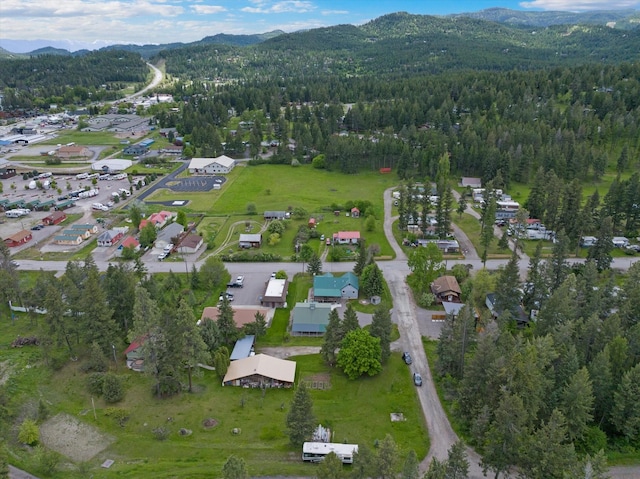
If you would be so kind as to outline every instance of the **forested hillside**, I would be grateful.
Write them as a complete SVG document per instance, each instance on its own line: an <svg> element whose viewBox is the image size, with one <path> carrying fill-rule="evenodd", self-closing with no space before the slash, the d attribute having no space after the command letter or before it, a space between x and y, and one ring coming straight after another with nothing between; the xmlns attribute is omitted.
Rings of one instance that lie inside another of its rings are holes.
<svg viewBox="0 0 640 479"><path fill-rule="evenodd" d="M122 88L129 82L144 83L148 75L148 68L145 63L137 54L120 51L91 52L83 56L68 56L57 54L45 54L26 59L0 59L0 88L4 96L3 105L6 110L13 107L24 108L46 105L45 100L69 105L89 100L114 99L118 98L116 91Z"/></svg>

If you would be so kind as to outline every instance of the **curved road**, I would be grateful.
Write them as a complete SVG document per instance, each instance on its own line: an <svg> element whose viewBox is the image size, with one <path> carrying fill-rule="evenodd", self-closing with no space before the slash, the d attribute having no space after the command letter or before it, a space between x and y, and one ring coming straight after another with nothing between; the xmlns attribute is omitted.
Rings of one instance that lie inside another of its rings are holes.
<svg viewBox="0 0 640 479"><path fill-rule="evenodd" d="M155 88L162 82L163 76L163 72L153 65L147 62L147 66L154 72L154 77L150 84L145 87L137 92L136 92L131 95L124 98L123 101L129 101L137 97L142 95L151 90Z"/></svg>

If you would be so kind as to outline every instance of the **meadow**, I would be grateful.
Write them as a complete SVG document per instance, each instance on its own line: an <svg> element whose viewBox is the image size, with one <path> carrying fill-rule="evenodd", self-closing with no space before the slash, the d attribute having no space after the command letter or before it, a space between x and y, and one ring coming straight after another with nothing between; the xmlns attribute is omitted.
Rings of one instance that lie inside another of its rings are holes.
<svg viewBox="0 0 640 479"><path fill-rule="evenodd" d="M151 395L152 379L127 369L121 360L112 370L125 381L127 393L124 400L114 405L105 404L102 399L91 397L86 388L87 375L81 371L79 362L68 362L56 373L41 365L40 350L34 347L11 349L8 344L17 334L28 335L36 331L35 321L19 314L14 324L4 320L0 325L0 350L12 365L12 376L7 385L12 396L11 407L18 410L19 416L37 407L38 397L47 403L50 417L63 412L95 428L114 441L106 450L84 464L66 464L53 478L86 478L89 470L94 478L121 477L221 477L221 468L229 455L236 454L245 459L250 475L314 475L315 466L302 463L300 448L290 446L285 427L285 419L294 391L290 389L270 389L265 391L222 386L214 371L202 371L195 379L195 391L166 399L157 399ZM429 446L427 431L409 371L398 355L394 354L379 376L351 381L338 370L328 368L317 355L290 358L297 363L296 381L315 381L319 378L331 385L329 389L311 390L314 414L318 423L331 427L336 442L347 441L372 446L388 433L393 436L399 447L401 461L412 448L420 458L425 456ZM29 470L37 470L35 455L24 449L14 449L13 463ZM152 430L163 427L169 432L165 440L158 440ZM391 412L402 412L406 420L402 422L390 422ZM205 428L202 421L210 418L218 421L215 427ZM109 470L99 466L107 458L116 461ZM178 433L181 428L192 431L188 436Z"/></svg>

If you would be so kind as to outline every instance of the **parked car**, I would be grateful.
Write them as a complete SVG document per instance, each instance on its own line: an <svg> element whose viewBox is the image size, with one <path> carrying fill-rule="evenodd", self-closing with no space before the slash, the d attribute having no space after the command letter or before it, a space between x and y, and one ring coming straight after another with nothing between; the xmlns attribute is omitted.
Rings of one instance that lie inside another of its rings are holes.
<svg viewBox="0 0 640 479"><path fill-rule="evenodd" d="M402 355L402 358L407 365L408 365L412 364L412 360L411 356L409 352L405 351Z"/></svg>
<svg viewBox="0 0 640 479"><path fill-rule="evenodd" d="M16 267L16 268L20 266L20 263L14 260L11 260L10 262L11 266Z"/></svg>
<svg viewBox="0 0 640 479"><path fill-rule="evenodd" d="M36 230L40 230L44 228L44 225L42 224L38 224L31 227L31 230L38 231Z"/></svg>
<svg viewBox="0 0 640 479"><path fill-rule="evenodd" d="M327 246L331 245L331 239L329 238L326 239L326 244Z"/></svg>
<svg viewBox="0 0 640 479"><path fill-rule="evenodd" d="M414 385L419 387L422 386L422 379L420 374L414 372L413 375L413 379Z"/></svg>
<svg viewBox="0 0 640 479"><path fill-rule="evenodd" d="M272 272L271 275L271 279L275 279L276 277L276 272Z"/></svg>
<svg viewBox="0 0 640 479"><path fill-rule="evenodd" d="M325 236L323 233L320 237L320 241L325 241Z"/></svg>
<svg viewBox="0 0 640 479"><path fill-rule="evenodd" d="M159 254L157 258L159 260L157 261L161 261L164 260L167 256L167 254L163 252L164 253Z"/></svg>
<svg viewBox="0 0 640 479"><path fill-rule="evenodd" d="M631 244L627 246L626 249L636 252L640 252L640 245L635 244Z"/></svg>
<svg viewBox="0 0 640 479"><path fill-rule="evenodd" d="M245 277L241 275L237 277L236 282L237 287L243 287L244 278Z"/></svg>

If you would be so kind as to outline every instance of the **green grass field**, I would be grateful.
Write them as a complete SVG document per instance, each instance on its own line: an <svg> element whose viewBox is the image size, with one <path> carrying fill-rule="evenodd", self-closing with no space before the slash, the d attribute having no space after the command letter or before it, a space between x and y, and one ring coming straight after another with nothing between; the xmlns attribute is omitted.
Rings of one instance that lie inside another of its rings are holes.
<svg viewBox="0 0 640 479"><path fill-rule="evenodd" d="M55 145L62 144L62 145L73 142L79 145L85 145L89 146L94 145L120 145L120 138L117 138L115 133L111 132L83 132L76 130L65 130L57 133L55 138L45 141L39 144L46 145Z"/></svg>

